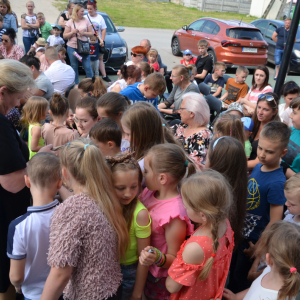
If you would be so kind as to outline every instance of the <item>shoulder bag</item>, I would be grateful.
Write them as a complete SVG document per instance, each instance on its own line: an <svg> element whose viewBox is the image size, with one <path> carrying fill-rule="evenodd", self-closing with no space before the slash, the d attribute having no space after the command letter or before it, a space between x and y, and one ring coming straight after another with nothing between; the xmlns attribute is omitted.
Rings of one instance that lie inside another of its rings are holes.
<svg viewBox="0 0 300 300"><path fill-rule="evenodd" d="M76 32L77 42L77 53L80 55L89 55L90 53L90 49L89 42L87 41L83 41L79 39L77 34ZM74 21L73 20L74 28L76 29Z"/></svg>

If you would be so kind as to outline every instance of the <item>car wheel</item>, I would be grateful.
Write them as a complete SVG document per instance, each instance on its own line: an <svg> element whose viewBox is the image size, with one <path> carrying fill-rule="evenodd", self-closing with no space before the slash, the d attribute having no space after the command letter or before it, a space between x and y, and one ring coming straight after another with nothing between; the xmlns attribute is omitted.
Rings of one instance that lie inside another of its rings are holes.
<svg viewBox="0 0 300 300"><path fill-rule="evenodd" d="M176 36L172 41L172 54L175 56L180 56L181 54L179 39Z"/></svg>
<svg viewBox="0 0 300 300"><path fill-rule="evenodd" d="M208 50L208 54L211 58L213 62L213 66L215 64L217 60L215 52L212 50Z"/></svg>

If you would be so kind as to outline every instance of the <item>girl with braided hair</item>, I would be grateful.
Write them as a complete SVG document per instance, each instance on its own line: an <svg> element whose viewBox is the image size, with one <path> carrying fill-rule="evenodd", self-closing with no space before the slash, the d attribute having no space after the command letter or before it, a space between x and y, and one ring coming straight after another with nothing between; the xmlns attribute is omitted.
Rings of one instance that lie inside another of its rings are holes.
<svg viewBox="0 0 300 300"><path fill-rule="evenodd" d="M233 234L229 221L227 219L232 201L231 187L223 175L213 170L205 170L204 172L198 173L193 175L184 181L181 188L182 199L188 215L191 220L202 225L192 234L190 238L181 245L181 248L169 269L166 286L171 294L171 300L180 300L178 299L193 300L221 299L228 273L234 245Z"/></svg>
<svg viewBox="0 0 300 300"><path fill-rule="evenodd" d="M125 258L121 258L121 270L123 275L122 288L122 300L137 299L141 299L148 272L148 266L142 266L138 261L140 251L150 244L151 226L151 221L147 208L138 200L138 195L141 189L141 184L143 177L141 170L138 163L133 157L134 153L122 154L121 153L113 157L109 156L106 157L107 162L110 164L113 177L113 183L116 195L122 207L123 215L127 223L127 229L129 233L130 240L130 244L125 254Z"/></svg>

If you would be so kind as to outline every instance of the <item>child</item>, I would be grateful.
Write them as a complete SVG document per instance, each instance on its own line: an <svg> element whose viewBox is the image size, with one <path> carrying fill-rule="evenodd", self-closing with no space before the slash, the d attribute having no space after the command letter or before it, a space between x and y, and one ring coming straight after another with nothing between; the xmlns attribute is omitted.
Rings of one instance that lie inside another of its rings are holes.
<svg viewBox="0 0 300 300"><path fill-rule="evenodd" d="M118 200L119 200L123 210L123 215L127 223L127 229L129 233L130 241L130 246L127 250L124 258L121 258L121 268L123 276L122 288L122 300L137 299L141 299L148 272L148 267L143 266L138 262L140 251L150 244L151 228L151 220L148 212L144 205L139 201L138 196L140 190L143 177L141 170L136 160L132 158L132 154L121 154L114 157L107 157L106 159L110 164L113 177L113 183Z"/></svg>
<svg viewBox="0 0 300 300"><path fill-rule="evenodd" d="M37 51L36 49L40 48L38 47L43 47L43 49L46 45L46 40L44 38L40 37L31 47L29 51L35 50Z"/></svg>
<svg viewBox="0 0 300 300"><path fill-rule="evenodd" d="M62 63L66 64L66 55L67 51L65 47L61 47L58 51L59 56L62 62Z"/></svg>
<svg viewBox="0 0 300 300"><path fill-rule="evenodd" d="M187 172L187 177L196 172L195 164L186 155L182 147L174 144L163 144L152 147L145 157L145 164L144 175L147 187L145 188L140 197L141 201L149 211L151 218L151 244L155 250L154 254L148 252L151 247L146 247L142 252L140 258L141 265L150 266L144 294L151 299L169 299L170 294L166 289L165 284L168 270L175 258L180 246L184 241L186 237L192 233L193 228L182 202L182 199L178 191L178 185Z"/></svg>
<svg viewBox="0 0 300 300"><path fill-rule="evenodd" d="M89 135L92 141L100 150L104 156L110 156L112 157L116 155L121 152L122 131L118 124L113 120L109 118L103 118L95 124L91 129Z"/></svg>
<svg viewBox="0 0 300 300"><path fill-rule="evenodd" d="M153 67L156 72L159 72L159 65L157 61L158 57L158 51L155 49L151 48L147 54L148 62L149 63L151 67Z"/></svg>
<svg viewBox="0 0 300 300"><path fill-rule="evenodd" d="M2 43L2 36L6 31L5 27L4 29L3 26L4 22L3 17L4 16L0 15L0 43Z"/></svg>
<svg viewBox="0 0 300 300"><path fill-rule="evenodd" d="M97 36L94 36L90 37L90 55L91 67L95 77L99 77L99 50L100 46L99 45Z"/></svg>
<svg viewBox="0 0 300 300"><path fill-rule="evenodd" d="M191 50L188 49L183 52L183 58L180 62L180 64L187 66L187 65L191 64L195 64L195 63L197 59L197 58L192 56L192 54Z"/></svg>
<svg viewBox="0 0 300 300"><path fill-rule="evenodd" d="M212 72L213 67L213 63L212 59L208 54L207 49L208 51L208 42L203 39L198 41L198 47L199 55L196 60L195 65L197 68L197 73L198 73L195 77L196 80L198 84L199 84L204 81L204 80L207 75L208 74Z"/></svg>
<svg viewBox="0 0 300 300"><path fill-rule="evenodd" d="M41 12L39 12L36 16L40 26L40 29L42 37L43 38L47 41L49 36L54 34L54 31L52 27L49 23L45 21L45 17L43 13Z"/></svg>
<svg viewBox="0 0 300 300"><path fill-rule="evenodd" d="M250 287L250 282L246 279L253 261L245 255L252 256L252 247L259 239L261 234L265 229L269 229L272 224L282 219L284 204L286 202L284 194L284 186L286 179L284 175L282 167L280 167L280 160L286 153L290 135L290 130L284 123L273 121L265 125L261 131L258 143L257 154L260 163L256 165L252 172L248 182L248 194L244 232L244 241L240 244L238 249L234 254L233 258L237 263L230 268L230 280L228 288L235 293L242 291Z"/></svg>
<svg viewBox="0 0 300 300"><path fill-rule="evenodd" d="M250 288L235 295L230 290L226 289L224 291L224 297L229 300L243 300L261 299L276 300L295 299L298 293L300 286L300 278L299 274L300 264L299 254L300 240L300 229L297 225L282 221L279 221L271 226L269 230L264 231L257 245L255 256L260 257L265 254L267 266L262 273L252 284Z"/></svg>
<svg viewBox="0 0 300 300"><path fill-rule="evenodd" d="M132 103L138 102L141 101L146 101L150 103L154 106L157 107L157 97L165 92L166 88L166 85L164 77L160 73L156 72L156 73L151 74L145 79L144 83L140 83L138 82L134 84L129 86L119 93L123 95L130 99Z"/></svg>
<svg viewBox="0 0 300 300"><path fill-rule="evenodd" d="M244 129L245 137L244 135L245 141L245 150L247 159L249 159L250 155L252 151L252 146L249 140L249 138L252 133L253 127L254 127L254 123L252 119L248 117L244 117L240 119L243 123L244 125Z"/></svg>
<svg viewBox="0 0 300 300"><path fill-rule="evenodd" d="M54 148L55 147L64 145L79 137L78 132L67 128L66 123L69 113L69 104L68 100L59 93L54 93L50 101L50 114L54 120L49 123L45 123L42 128L41 135L44 140L46 145L52 144Z"/></svg>
<svg viewBox="0 0 300 300"><path fill-rule="evenodd" d="M198 85L195 79L195 77L197 73L197 69L195 65L191 64L187 66L188 71L189 69L190 78L190 82L194 83L198 88Z"/></svg>
<svg viewBox="0 0 300 300"><path fill-rule="evenodd" d="M152 74L155 71L153 67L150 67L150 64L147 62L143 62L145 61L138 63L138 66L141 70L142 71L141 74L142 78L141 79L142 84L144 82L148 75Z"/></svg>
<svg viewBox="0 0 300 300"><path fill-rule="evenodd" d="M44 145L44 140L41 135L41 130L42 126L41 122L46 119L48 111L47 112L48 105L48 101L42 97L34 96L29 98L23 108L23 115L20 121L27 127L28 125L28 137L29 159L31 159Z"/></svg>
<svg viewBox="0 0 300 300"><path fill-rule="evenodd" d="M184 205L191 220L197 223L201 223L201 226L193 233L189 239L182 244L180 249L168 272L169 276L166 282L167 289L172 293L170 299L185 299L189 300L200 299L206 300L211 299L221 298L226 281L234 245L233 236L233 232L227 219L232 201L232 195L230 191L230 186L224 177L216 171L210 170L192 176L185 181L181 188L181 192Z"/></svg>
<svg viewBox="0 0 300 300"><path fill-rule="evenodd" d="M72 129L72 130L75 129L75 130L77 129L74 119L74 113L72 109L70 108L69 107L68 119L67 117L66 124L67 128Z"/></svg>
<svg viewBox="0 0 300 300"><path fill-rule="evenodd" d="M22 288L22 291L26 299L36 300L40 299L46 280L50 272L50 267L47 263L47 254L49 246L50 223L52 215L59 204L58 200L53 199L62 185L61 171L59 159L54 154L43 152L35 155L27 164L27 175L24 175L26 185L30 190L33 202L33 206L27 208L27 213L11 222L8 231L7 256L11 259L10 270L10 278L11 282L19 292Z"/></svg>
<svg viewBox="0 0 300 300"><path fill-rule="evenodd" d="M226 66L224 62L216 62L214 66L214 70L213 74L210 74L205 77L204 83L205 83L211 87L211 91L210 94L211 94L215 97L220 98L222 93L222 90L225 84L225 80L223 77L226 71Z"/></svg>
<svg viewBox="0 0 300 300"><path fill-rule="evenodd" d="M230 78L227 80L226 87L225 86L226 91L224 95L219 100L223 101L226 107L233 102L237 102L240 98L244 98L247 95L248 91L248 86L245 82L246 79L249 73L248 69L247 68L243 66L239 66L237 69L235 78Z"/></svg>
<svg viewBox="0 0 300 300"><path fill-rule="evenodd" d="M40 58L44 53L45 55L45 52L46 48L44 47L39 47L36 49L35 56L35 57Z"/></svg>
<svg viewBox="0 0 300 300"><path fill-rule="evenodd" d="M49 36L47 39L47 42L46 47L51 46L60 45L64 45L65 43L63 39L60 35L62 31L62 27L59 25L55 25L53 28L54 34Z"/></svg>

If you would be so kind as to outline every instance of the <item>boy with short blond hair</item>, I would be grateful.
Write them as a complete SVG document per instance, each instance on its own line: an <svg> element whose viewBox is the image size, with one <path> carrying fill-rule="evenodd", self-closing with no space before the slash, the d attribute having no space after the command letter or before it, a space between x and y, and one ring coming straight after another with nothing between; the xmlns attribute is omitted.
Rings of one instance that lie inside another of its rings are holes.
<svg viewBox="0 0 300 300"><path fill-rule="evenodd" d="M207 41L203 39L198 41L198 50L200 55L197 58L195 65L197 68L197 73L198 73L195 77L196 80L198 84L199 84L204 81L204 80L207 75L208 74L212 72L213 66L213 62L207 51L208 49L208 43Z"/></svg>
<svg viewBox="0 0 300 300"><path fill-rule="evenodd" d="M54 34L54 31L50 23L46 22L44 14L41 12L39 12L36 16L38 21L40 25L40 29L42 37L47 41L49 36Z"/></svg>
<svg viewBox="0 0 300 300"><path fill-rule="evenodd" d="M226 93L219 99L224 102L225 106L227 106L233 102L239 101L240 98L244 98L247 95L248 91L248 86L245 82L247 77L249 73L249 70L245 67L240 65L237 69L235 78L229 78L226 85L225 90L226 88Z"/></svg>
<svg viewBox="0 0 300 300"><path fill-rule="evenodd" d="M226 71L226 66L224 62L216 62L214 66L214 72L211 74L207 75L204 81L204 83L205 83L211 87L211 92L209 93L215 97L220 98L222 93L222 90L225 84L225 80L223 77Z"/></svg>

